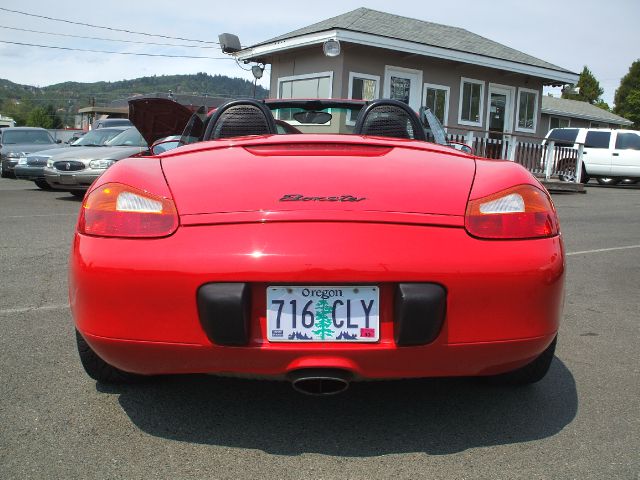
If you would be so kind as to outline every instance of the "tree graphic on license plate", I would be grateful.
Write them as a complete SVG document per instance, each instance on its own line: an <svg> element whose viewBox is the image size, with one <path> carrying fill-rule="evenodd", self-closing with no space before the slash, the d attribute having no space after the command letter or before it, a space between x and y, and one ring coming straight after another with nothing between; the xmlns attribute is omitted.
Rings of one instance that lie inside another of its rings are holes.
<svg viewBox="0 0 640 480"><path fill-rule="evenodd" d="M315 316L316 318L315 325L317 329L312 331L313 334L319 336L323 340L329 337L333 337L334 331L331 329L332 323L330 316L332 312L332 308L326 300L322 299L316 303L315 310Z"/></svg>

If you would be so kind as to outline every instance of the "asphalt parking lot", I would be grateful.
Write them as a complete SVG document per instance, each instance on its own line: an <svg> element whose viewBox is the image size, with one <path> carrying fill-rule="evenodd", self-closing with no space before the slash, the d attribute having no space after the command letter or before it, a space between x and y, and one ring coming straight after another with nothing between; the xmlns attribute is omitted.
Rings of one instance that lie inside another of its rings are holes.
<svg viewBox="0 0 640 480"><path fill-rule="evenodd" d="M71 316L66 305L66 262L79 201L68 194L40 191L26 182L0 178L0 479L48 478L340 478L344 479L393 478L621 478L638 479L640 474L640 236L640 186L609 187L587 186L587 194L554 194L568 254L566 304L555 361L547 378L533 386L517 389L493 387L477 381L454 379L358 383L342 395L328 398L302 397L284 383L196 376L176 377L137 386L112 387L96 384L83 373L76 353Z"/></svg>

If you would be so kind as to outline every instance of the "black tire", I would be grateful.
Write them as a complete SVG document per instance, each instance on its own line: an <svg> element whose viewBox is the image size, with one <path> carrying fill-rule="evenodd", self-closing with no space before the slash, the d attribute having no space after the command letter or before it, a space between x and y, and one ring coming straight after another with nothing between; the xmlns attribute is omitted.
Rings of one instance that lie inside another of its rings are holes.
<svg viewBox="0 0 640 480"><path fill-rule="evenodd" d="M82 365L87 374L93 379L99 382L116 384L120 383L134 383L139 382L147 377L123 371L107 363L96 354L76 329L76 339L78 351Z"/></svg>
<svg viewBox="0 0 640 480"><path fill-rule="evenodd" d="M52 190L52 187L45 181L47 180L35 180L34 182L36 186L43 190L47 190L48 191Z"/></svg>
<svg viewBox="0 0 640 480"><path fill-rule="evenodd" d="M534 360L525 366L513 371L491 377L489 379L491 383L501 385L512 385L512 386L533 384L541 380L547 373L551 365L554 355L557 342L557 335L548 347Z"/></svg>
<svg viewBox="0 0 640 480"><path fill-rule="evenodd" d="M84 198L86 192L84 191L70 191L71 195L72 195L77 198L82 199Z"/></svg>
<svg viewBox="0 0 640 480"><path fill-rule="evenodd" d="M612 186L617 184L620 183L621 179L617 178L604 177L600 177L595 180L601 185L608 185Z"/></svg>
<svg viewBox="0 0 640 480"><path fill-rule="evenodd" d="M0 177L3 178L7 178L9 175L3 170L1 170L0 173Z"/></svg>

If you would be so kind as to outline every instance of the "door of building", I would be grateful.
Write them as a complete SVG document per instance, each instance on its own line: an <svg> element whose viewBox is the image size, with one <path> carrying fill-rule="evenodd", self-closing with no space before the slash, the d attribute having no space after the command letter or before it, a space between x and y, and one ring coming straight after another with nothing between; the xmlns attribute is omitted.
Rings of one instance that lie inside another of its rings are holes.
<svg viewBox="0 0 640 480"><path fill-rule="evenodd" d="M489 132L489 138L502 139L505 134L510 134L513 130L513 90L507 87L493 85L489 85L489 106L487 110L487 124Z"/></svg>
<svg viewBox="0 0 640 480"><path fill-rule="evenodd" d="M422 71L398 67L387 66L385 70L385 77L383 91L383 97L402 101L408 104L411 108L417 112L421 105L421 97Z"/></svg>

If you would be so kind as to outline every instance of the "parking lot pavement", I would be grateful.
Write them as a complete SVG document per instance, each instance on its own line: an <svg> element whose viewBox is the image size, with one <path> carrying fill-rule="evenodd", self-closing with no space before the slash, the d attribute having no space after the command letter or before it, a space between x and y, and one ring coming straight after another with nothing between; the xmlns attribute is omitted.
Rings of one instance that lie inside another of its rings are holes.
<svg viewBox="0 0 640 480"><path fill-rule="evenodd" d="M354 478L638 478L640 467L639 285L640 276L640 187L604 188L589 185L587 195L554 195L568 252L566 305L556 358L546 379L533 386L519 389L491 387L477 381L456 379L358 383L342 395L325 399L301 396L284 383L191 376L164 379L137 386L113 387L96 384L83 373L75 349L72 323L66 304L66 262L79 201L64 193L38 191L27 183L0 178L0 419L0 477L4 479L45 478Z"/></svg>

